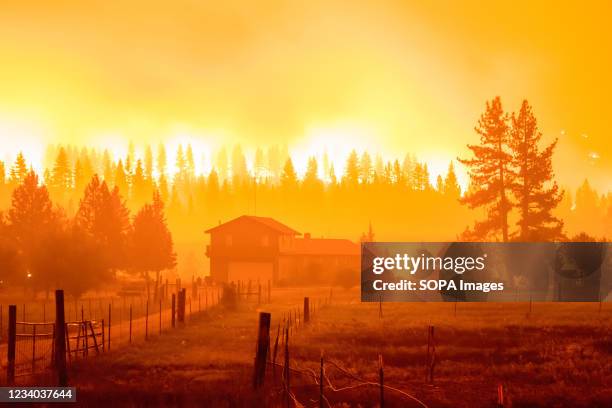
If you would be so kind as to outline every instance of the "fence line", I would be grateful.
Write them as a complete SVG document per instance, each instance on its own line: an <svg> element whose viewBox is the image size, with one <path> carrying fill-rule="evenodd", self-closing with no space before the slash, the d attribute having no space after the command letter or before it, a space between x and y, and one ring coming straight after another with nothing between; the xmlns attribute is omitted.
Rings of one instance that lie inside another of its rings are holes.
<svg viewBox="0 0 612 408"><path fill-rule="evenodd" d="M118 347L126 345L134 341L146 340L156 333L161 336L165 330L171 329L172 313L170 302L160 297L157 310L144 296L136 297L88 299L68 302L64 307L66 323L64 327L67 363L79 358L85 358L110 350L111 346ZM9 355L10 344L0 344L0 385L9 383L16 379L25 382L34 375L49 371L54 366L55 350L55 322L15 321L14 357ZM19 311L16 315L24 318L55 320L55 313L51 307L47 308L46 301L41 305L27 306L22 304ZM192 288L210 298L205 308L200 307L196 313L204 312L220 303L222 289L220 285ZM190 320L194 312L191 308L191 296L182 303L186 308L181 311L184 318L181 325ZM9 323L5 321L0 311L0 332L4 331L3 340L8 340ZM186 297L186 289L181 291ZM126 314L128 306L130 313Z"/></svg>
<svg viewBox="0 0 612 408"><path fill-rule="evenodd" d="M292 308L281 314L282 318L277 322L276 331L276 336L273 342L269 335L270 327L269 321L270 313L260 312L260 325L254 371L254 388L260 388L263 384L266 373L261 368L262 341L267 342L267 360L266 365L272 367L271 374L273 382L277 385L276 367L282 368L280 387L280 392L286 405L305 406L309 405L300 402L292 389L308 386L316 386L319 393L319 406L332 406L325 393L327 391L336 393L364 387L374 387L379 389L379 407L385 407L385 391L390 391L414 402L424 408L428 407L425 403L410 393L384 383L384 371L382 354L379 354L379 361L377 372L379 378L378 382L366 380L352 373L337 362L331 359L325 360L322 351L320 361L320 371L319 375L312 369L299 367L295 361L291 362L289 342L292 333L297 334L297 331L308 326L316 314L316 303L321 309L320 299L315 303L305 296L303 306L303 312L298 308ZM349 379L353 383L343 386L334 385L325 366L325 363L345 378ZM311 384L297 385L291 383L291 372L312 380ZM435 355L435 347L433 341L433 326L429 326L428 330L430 346L428 356ZM282 343L284 350L284 360L282 364L277 362L278 350ZM323 303L323 307L330 305L331 293L330 298L326 298ZM267 335L261 335L262 327L268 331Z"/></svg>

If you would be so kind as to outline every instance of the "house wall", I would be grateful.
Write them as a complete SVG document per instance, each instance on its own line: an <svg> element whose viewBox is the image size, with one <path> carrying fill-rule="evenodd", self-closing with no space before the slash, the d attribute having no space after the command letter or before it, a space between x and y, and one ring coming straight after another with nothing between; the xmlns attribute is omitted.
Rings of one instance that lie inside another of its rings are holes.
<svg viewBox="0 0 612 408"><path fill-rule="evenodd" d="M245 221L228 225L221 229L211 232L211 241L208 251L211 268L211 277L217 282L228 282L230 269L234 277L240 276L245 278L249 277L248 264L255 265L252 276L253 280L261 279L268 273L263 271L271 268L273 282L278 281L278 258L280 249L290 245L293 237L279 234L278 232L256 222Z"/></svg>

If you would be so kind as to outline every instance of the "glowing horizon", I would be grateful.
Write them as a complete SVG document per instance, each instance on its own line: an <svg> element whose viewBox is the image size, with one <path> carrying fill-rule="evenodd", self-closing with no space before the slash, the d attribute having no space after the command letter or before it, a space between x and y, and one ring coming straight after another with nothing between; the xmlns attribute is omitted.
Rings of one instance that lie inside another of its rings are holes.
<svg viewBox="0 0 612 408"><path fill-rule="evenodd" d="M605 27L611 4L557 6L554 10L542 3L511 8L478 2L444 3L444 14L436 4L322 2L252 3L235 0L221 4L191 4L187 7L130 0L122 3L65 1L61 6L38 0L23 2L8 0L0 17L0 159L5 160L23 149L30 160L39 160L45 145L107 146L120 152L132 140L137 145L177 144L188 139L206 151L239 144L248 152L260 146L287 144L301 173L308 157L329 147L336 172L341 170L348 145L391 159L409 152L431 165L433 179L450 160L466 155L465 144L478 142L473 129L486 101L499 94L508 112L517 110L523 97L531 102L547 142L560 137L554 163L559 184L574 188L586 178L601 191L612 191L612 148L607 140L610 132L608 95L612 92L608 74L612 69L612 48ZM464 168L456 166L461 182L465 185Z"/></svg>

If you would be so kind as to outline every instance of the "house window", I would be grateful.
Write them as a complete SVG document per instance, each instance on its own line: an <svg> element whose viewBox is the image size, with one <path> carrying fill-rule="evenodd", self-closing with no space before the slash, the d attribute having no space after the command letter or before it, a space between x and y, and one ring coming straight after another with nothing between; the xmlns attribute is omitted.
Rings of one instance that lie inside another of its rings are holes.
<svg viewBox="0 0 612 408"><path fill-rule="evenodd" d="M264 247L269 247L270 244L269 237L267 234L261 237L261 245Z"/></svg>
<svg viewBox="0 0 612 408"><path fill-rule="evenodd" d="M232 236L228 234L228 235L225 236L225 244L227 247L231 247L232 245Z"/></svg>

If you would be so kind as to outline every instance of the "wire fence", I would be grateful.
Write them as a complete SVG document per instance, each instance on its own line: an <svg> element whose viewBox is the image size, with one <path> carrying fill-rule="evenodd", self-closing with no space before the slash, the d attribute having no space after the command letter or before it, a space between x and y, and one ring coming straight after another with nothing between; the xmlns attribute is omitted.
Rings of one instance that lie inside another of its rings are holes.
<svg viewBox="0 0 612 408"><path fill-rule="evenodd" d="M153 300L143 296L135 296L92 298L72 301L64 303L66 351L66 359L68 364L78 359L91 357L118 347L146 340L153 336L159 336L176 325L188 323L192 317L217 305L221 300L223 289L219 286L192 286L189 298L185 288L182 292L183 306L182 314L179 319L179 302L181 291ZM0 384L8 384L10 381L8 373L14 371L14 383L25 383L50 372L54 365L55 334L55 304L45 302L16 305L16 317L24 320L15 323L15 334L14 369L9 371L9 305L0 305L0 332L2 336L0 343Z"/></svg>
<svg viewBox="0 0 612 408"><path fill-rule="evenodd" d="M301 329L309 327L312 321L318 317L319 310L331 306L332 291L329 296L312 303L310 298L304 298L304 307L291 309L281 314L271 331L275 336L263 336L267 339L266 365L269 370L262 371L257 368L258 354L255 359L254 382L255 389L262 385L266 376L272 385L269 389L279 406L296 407L332 407L339 401L334 401L335 394L346 396L347 392L362 389L377 393L378 406L385 407L385 394L391 394L402 399L401 405L417 406L427 408L427 405L413 394L402 389L385 384L383 358L381 353L374 373L375 380L365 378L352 372L337 361L326 357L322 350L319 362L298 361L290 356L295 348L289 340L297 335L308 334ZM435 346L433 326L429 326L427 351L428 359L428 375L433 380L433 368L435 364ZM262 323L262 315L267 313L260 313L260 331ZM304 366L318 366L318 370ZM263 337L258 335L258 344ZM257 378L258 374L263 378Z"/></svg>

